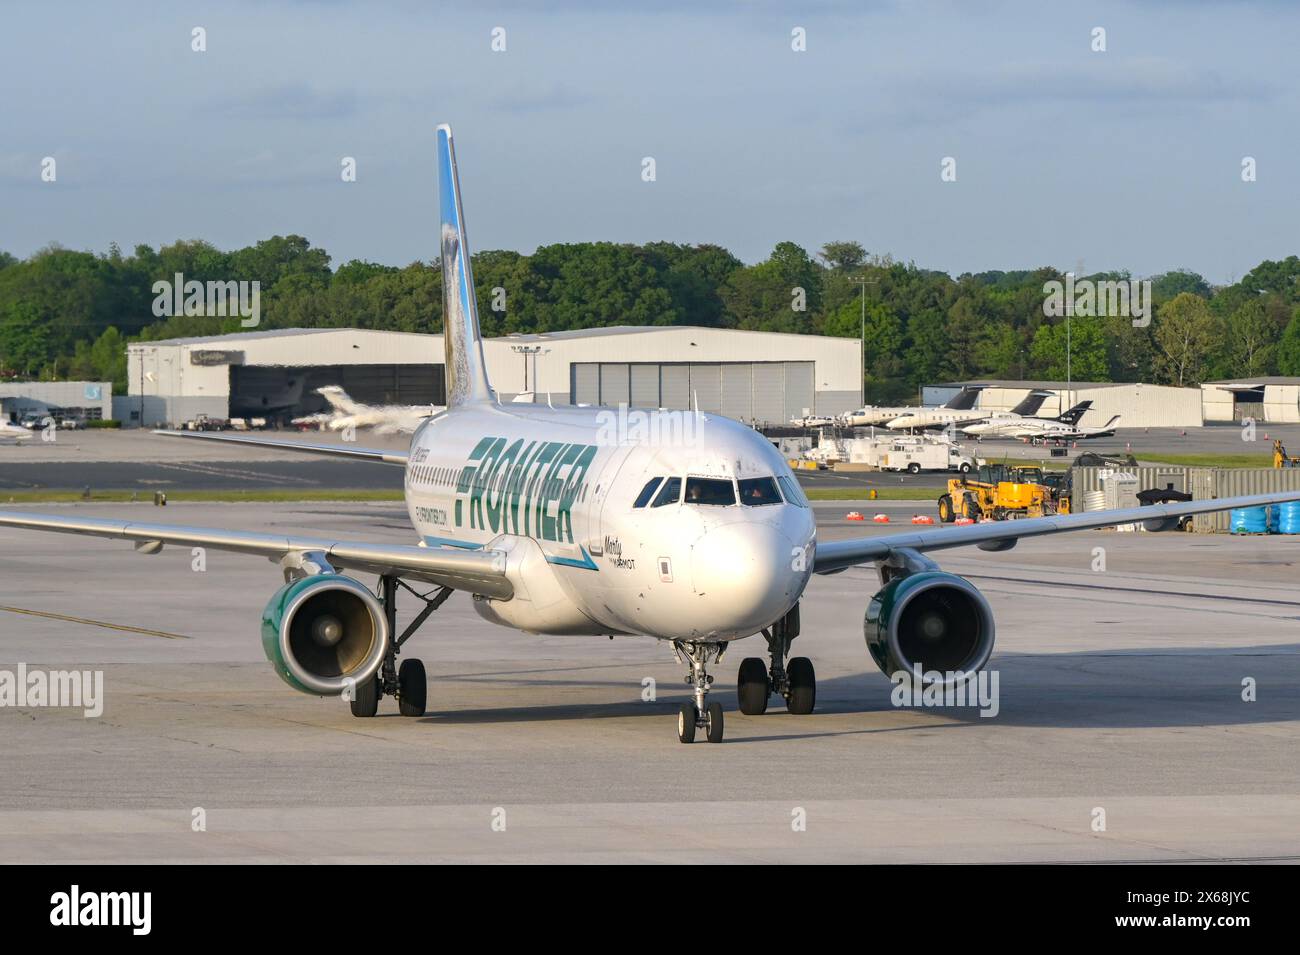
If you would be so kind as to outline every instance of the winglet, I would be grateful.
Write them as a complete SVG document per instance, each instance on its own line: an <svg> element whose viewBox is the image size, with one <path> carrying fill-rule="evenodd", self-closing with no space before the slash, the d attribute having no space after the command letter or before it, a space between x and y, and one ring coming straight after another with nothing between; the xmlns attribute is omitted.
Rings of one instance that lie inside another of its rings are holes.
<svg viewBox="0 0 1300 955"><path fill-rule="evenodd" d="M440 233L447 404L449 408L465 403L492 400L494 395L488 381L478 318L469 247L466 239L452 133L450 125L442 124L437 127L439 163L441 229Z"/></svg>

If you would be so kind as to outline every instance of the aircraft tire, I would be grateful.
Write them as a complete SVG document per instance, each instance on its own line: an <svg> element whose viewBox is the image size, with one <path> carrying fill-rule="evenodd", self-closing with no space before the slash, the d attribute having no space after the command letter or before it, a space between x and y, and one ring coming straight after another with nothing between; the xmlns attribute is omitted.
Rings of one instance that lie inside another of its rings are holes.
<svg viewBox="0 0 1300 955"><path fill-rule="evenodd" d="M693 703L684 703L679 707L678 718L678 736L680 742L685 744L694 743L696 730L697 711Z"/></svg>
<svg viewBox="0 0 1300 955"><path fill-rule="evenodd" d="M762 715L766 711L770 694L767 669L761 658L744 658L740 664L737 682L737 695L740 712L745 715Z"/></svg>
<svg viewBox="0 0 1300 955"><path fill-rule="evenodd" d="M706 709L706 740L711 743L719 743L723 741L724 731L724 719L723 708L719 702L709 703Z"/></svg>
<svg viewBox="0 0 1300 955"><path fill-rule="evenodd" d="M803 715L812 713L815 707L816 695L816 680L814 667L810 659L805 657L797 657L790 659L787 668L789 682L789 696L787 700L788 711L792 714Z"/></svg>
<svg viewBox="0 0 1300 955"><path fill-rule="evenodd" d="M354 697L349 703L352 716L359 718L367 718L376 716L380 694L377 680L371 679L356 685L354 689Z"/></svg>
<svg viewBox="0 0 1300 955"><path fill-rule="evenodd" d="M420 659L412 658L402 661L398 675L398 690L399 710L402 716L413 717L425 716L427 696L427 682L424 664Z"/></svg>

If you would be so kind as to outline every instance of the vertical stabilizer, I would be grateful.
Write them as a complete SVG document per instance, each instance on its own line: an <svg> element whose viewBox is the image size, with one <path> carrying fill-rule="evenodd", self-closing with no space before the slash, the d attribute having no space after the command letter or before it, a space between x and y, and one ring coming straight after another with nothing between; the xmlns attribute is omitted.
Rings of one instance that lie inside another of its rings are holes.
<svg viewBox="0 0 1300 955"><path fill-rule="evenodd" d="M470 402L493 400L493 393L488 381L478 319L469 248L466 240L452 133L447 124L437 126L439 165L441 226L440 231L447 404L449 408Z"/></svg>
<svg viewBox="0 0 1300 955"><path fill-rule="evenodd" d="M1051 391L1035 390L1028 393L1022 401L1010 410L1010 414L1022 417L1034 417L1047 398L1055 394Z"/></svg>
<svg viewBox="0 0 1300 955"><path fill-rule="evenodd" d="M1077 425L1084 415L1091 407L1093 402L1090 399L1079 403L1057 417L1056 420L1067 424L1073 426Z"/></svg>

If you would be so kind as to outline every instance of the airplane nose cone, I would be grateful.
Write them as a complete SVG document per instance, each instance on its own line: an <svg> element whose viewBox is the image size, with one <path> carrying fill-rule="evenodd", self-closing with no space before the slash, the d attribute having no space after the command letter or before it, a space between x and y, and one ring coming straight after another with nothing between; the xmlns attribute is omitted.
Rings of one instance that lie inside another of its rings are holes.
<svg viewBox="0 0 1300 955"><path fill-rule="evenodd" d="M764 523L736 523L719 526L706 532L692 549L692 575L696 601L694 626L703 635L715 633L721 636L747 635L771 624L787 611L797 598L806 573L795 563L803 551L796 549L790 538L773 525Z"/></svg>

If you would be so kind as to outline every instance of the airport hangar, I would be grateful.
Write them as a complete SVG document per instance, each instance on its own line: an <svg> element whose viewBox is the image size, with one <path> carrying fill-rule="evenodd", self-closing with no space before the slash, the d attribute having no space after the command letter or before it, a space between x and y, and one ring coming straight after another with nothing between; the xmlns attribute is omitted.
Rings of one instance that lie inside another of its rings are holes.
<svg viewBox="0 0 1300 955"><path fill-rule="evenodd" d="M0 416L7 420L19 420L27 414L43 415L50 412L59 412L76 415L84 420L108 419L112 417L114 399L111 382L72 381L25 381L0 383Z"/></svg>
<svg viewBox="0 0 1300 955"><path fill-rule="evenodd" d="M1263 423L1300 423L1300 378L1270 376L1250 379L1237 379L1203 383L1202 388L1206 422L1239 422L1247 417Z"/></svg>
<svg viewBox="0 0 1300 955"><path fill-rule="evenodd" d="M981 387L976 407L987 410L1008 411L1033 390L1052 391L1053 395L1047 398L1036 414L1043 417L1056 416L1077 403L1087 400L1094 402L1080 422L1083 427L1100 427L1116 415L1121 415L1118 428L1201 427L1209 417L1205 412L1202 389L1136 383L1098 382L1030 381L974 379L967 382L952 382L924 387L922 394L925 405L942 404L964 387Z"/></svg>
<svg viewBox="0 0 1300 955"><path fill-rule="evenodd" d="M685 326L612 327L510 336L483 341L489 374L503 401L531 391L538 402L685 409L697 401L700 411L720 413L759 427L787 425L791 418L813 413L833 415L862 405L862 345L855 339ZM212 418L263 416L282 420L325 409L316 388L339 384L357 401L378 404L442 404L445 400L444 351L442 335L346 329L288 329L133 343L128 346L128 395L114 398L114 413L126 426L175 426L204 414Z"/></svg>

